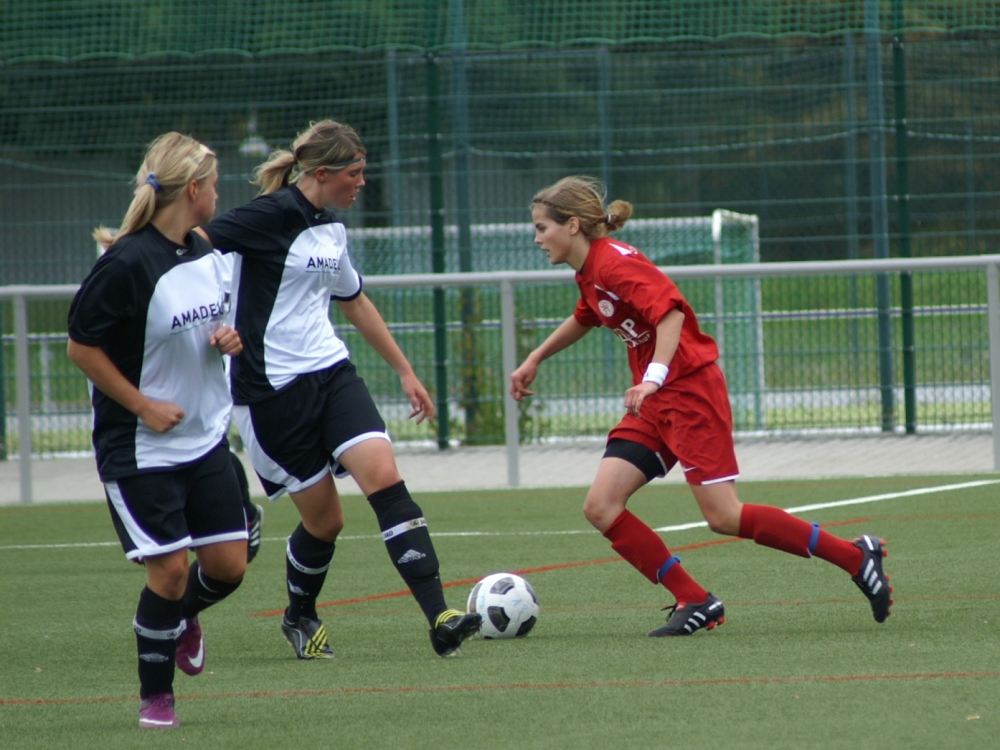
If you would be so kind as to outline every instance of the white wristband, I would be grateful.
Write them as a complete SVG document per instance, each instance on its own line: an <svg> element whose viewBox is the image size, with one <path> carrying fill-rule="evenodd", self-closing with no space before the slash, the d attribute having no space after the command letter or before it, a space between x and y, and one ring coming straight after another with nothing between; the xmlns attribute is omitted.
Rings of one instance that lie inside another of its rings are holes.
<svg viewBox="0 0 1000 750"><path fill-rule="evenodd" d="M655 383L658 387L662 387L668 376L669 370L668 366L657 362L650 362L643 377L643 382L650 382Z"/></svg>

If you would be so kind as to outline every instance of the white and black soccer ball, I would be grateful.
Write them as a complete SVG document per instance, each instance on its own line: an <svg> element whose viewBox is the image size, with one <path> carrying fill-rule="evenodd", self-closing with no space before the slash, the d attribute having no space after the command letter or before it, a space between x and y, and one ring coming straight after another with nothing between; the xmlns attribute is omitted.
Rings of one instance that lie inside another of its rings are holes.
<svg viewBox="0 0 1000 750"><path fill-rule="evenodd" d="M476 612L482 615L481 636L487 639L502 639L526 636L535 625L540 611L537 596L528 581L518 575L510 573L495 573L480 580L473 588L468 599L467 608L468 612Z"/></svg>

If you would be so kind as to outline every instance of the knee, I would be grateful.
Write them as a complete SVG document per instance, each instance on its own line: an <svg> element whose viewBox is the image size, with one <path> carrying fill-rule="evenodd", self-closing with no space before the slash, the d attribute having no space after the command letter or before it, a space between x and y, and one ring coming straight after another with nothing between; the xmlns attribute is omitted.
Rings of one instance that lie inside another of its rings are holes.
<svg viewBox="0 0 1000 750"><path fill-rule="evenodd" d="M372 466L370 470L365 472L364 476L355 478L359 485L370 489L366 494L371 495L399 484L403 480L398 470L395 466L394 462L384 462L376 466Z"/></svg>
<svg viewBox="0 0 1000 750"><path fill-rule="evenodd" d="M607 498L602 496L588 494L583 506L583 513L588 522L603 533L613 522L621 512L623 508Z"/></svg>
<svg viewBox="0 0 1000 750"><path fill-rule="evenodd" d="M147 564L151 587L160 595L167 599L174 600L180 599L183 595L187 584L188 566L186 559L175 558L166 563L159 565L155 569Z"/></svg>
<svg viewBox="0 0 1000 750"><path fill-rule="evenodd" d="M703 510L703 515L711 531L718 534L730 536L737 536L739 529L739 522L740 514L738 508L726 507L714 507Z"/></svg>
<svg viewBox="0 0 1000 750"><path fill-rule="evenodd" d="M222 566L217 570L213 572L205 571L212 578L237 587L242 581L245 575L247 565L245 555L230 560L226 560Z"/></svg>
<svg viewBox="0 0 1000 750"><path fill-rule="evenodd" d="M343 530L345 523L342 512L331 512L326 514L316 523L315 527L311 526L307 529L311 535L326 542L334 542Z"/></svg>

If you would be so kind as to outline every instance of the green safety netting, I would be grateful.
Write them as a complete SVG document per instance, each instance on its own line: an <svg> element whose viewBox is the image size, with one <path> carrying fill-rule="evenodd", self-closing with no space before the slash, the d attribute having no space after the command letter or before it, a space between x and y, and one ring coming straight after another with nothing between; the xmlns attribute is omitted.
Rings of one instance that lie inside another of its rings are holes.
<svg viewBox="0 0 1000 750"><path fill-rule="evenodd" d="M885 34L894 26L889 0L875 3L877 13L868 12L864 0L511 0L372 0L361 2L320 2L312 0L166 0L157 3L146 0L35 0L31 2L9 1L0 4L0 61L9 63L27 60L79 60L104 56L139 57L168 53L193 55L221 51L253 56L280 53L313 53L334 49L369 49L387 47L420 50L462 45L471 50L559 47L599 42L611 45L752 37L828 36L871 28L876 15L878 28ZM906 30L939 32L996 31L1000 14L996 1L906 0L901 24Z"/></svg>

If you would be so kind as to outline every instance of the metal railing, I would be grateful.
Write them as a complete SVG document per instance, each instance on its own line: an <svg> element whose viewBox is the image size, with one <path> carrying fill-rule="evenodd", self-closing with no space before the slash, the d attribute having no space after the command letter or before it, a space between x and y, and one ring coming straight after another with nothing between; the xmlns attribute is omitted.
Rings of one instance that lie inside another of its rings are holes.
<svg viewBox="0 0 1000 750"><path fill-rule="evenodd" d="M985 279L987 304L989 377L994 469L1000 471L1000 385L1000 255L925 258L803 262L663 267L663 271L675 280L689 279L762 278L805 276L892 274L933 271L983 270ZM365 277L366 289L439 288L485 286L499 287L501 308L502 369L506 380L517 365L515 288L522 285L572 283L575 274L570 270L544 270L374 276ZM0 287L0 301L11 301L14 313L16 412L19 440L21 502L30 503L32 498L31 461L22 458L32 455L28 300L66 300L74 295L78 287L74 285L38 286L18 285ZM517 405L507 393L504 397L504 437L507 459L507 481L511 487L520 483L519 463L520 439ZM914 383L907 383L906 389L916 388Z"/></svg>

